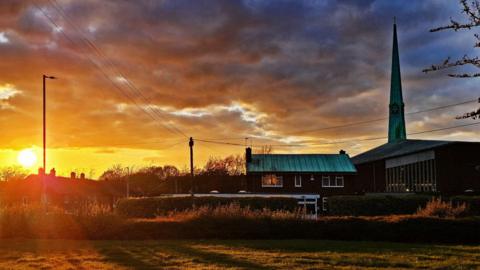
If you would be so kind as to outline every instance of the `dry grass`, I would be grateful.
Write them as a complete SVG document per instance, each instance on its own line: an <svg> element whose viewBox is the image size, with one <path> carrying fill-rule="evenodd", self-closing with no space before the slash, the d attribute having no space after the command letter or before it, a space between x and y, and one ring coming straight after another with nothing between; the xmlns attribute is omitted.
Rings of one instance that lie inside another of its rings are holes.
<svg viewBox="0 0 480 270"><path fill-rule="evenodd" d="M432 198L426 205L424 208L419 208L416 214L417 216L426 217L450 218L463 217L467 215L467 211L468 209L466 203L462 203L455 205L450 201L444 201L440 198Z"/></svg>
<svg viewBox="0 0 480 270"><path fill-rule="evenodd" d="M43 206L36 206L0 208L0 238L59 239L149 240L156 239L288 239L292 238L311 239L351 240L416 242L457 243L480 243L479 225L480 218L471 218L448 219L436 217L412 216L350 217L323 217L317 220L304 219L302 212L274 211L266 209L255 210L235 204L212 207L205 206L188 210L168 213L168 215L150 219L129 219L119 216L100 206L91 205L76 213L68 213L61 209L50 207L47 212Z"/></svg>
<svg viewBox="0 0 480 270"><path fill-rule="evenodd" d="M215 206L207 206L195 207L192 209L181 211L170 211L165 215L157 216L155 220L182 221L186 221L208 219L258 219L295 220L299 220L303 218L303 213L299 210L295 211L275 210L271 210L266 208L258 210L251 209L250 207L243 207L236 203L231 203L231 204Z"/></svg>
<svg viewBox="0 0 480 270"><path fill-rule="evenodd" d="M106 208L100 205L87 205L73 213L57 207L32 204L24 206L20 205L0 208L0 238L22 237L29 238L60 238L83 239L87 238L89 232L102 232L112 230L115 224L122 225L122 220Z"/></svg>
<svg viewBox="0 0 480 270"><path fill-rule="evenodd" d="M170 269L319 269L389 269L393 268L406 269L480 269L480 246L414 245L408 244L397 244L381 242L350 242L328 241L288 240L246 241L84 241L43 240L5 240L0 243L0 269Z"/></svg>

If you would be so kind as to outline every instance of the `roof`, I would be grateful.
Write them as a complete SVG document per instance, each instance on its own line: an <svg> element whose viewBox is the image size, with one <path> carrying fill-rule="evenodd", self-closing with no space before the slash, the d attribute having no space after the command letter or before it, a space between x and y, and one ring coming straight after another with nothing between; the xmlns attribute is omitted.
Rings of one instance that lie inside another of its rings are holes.
<svg viewBox="0 0 480 270"><path fill-rule="evenodd" d="M384 144L368 151L358 155L352 158L352 162L355 164L360 164L373 161L405 155L417 152L424 151L447 145L457 143L466 143L468 142L449 141L427 140L412 140L408 139L402 141Z"/></svg>
<svg viewBox="0 0 480 270"><path fill-rule="evenodd" d="M353 173L357 172L348 155L344 154L252 154L252 162L247 163L247 173L258 172L298 172L317 173L332 172Z"/></svg>

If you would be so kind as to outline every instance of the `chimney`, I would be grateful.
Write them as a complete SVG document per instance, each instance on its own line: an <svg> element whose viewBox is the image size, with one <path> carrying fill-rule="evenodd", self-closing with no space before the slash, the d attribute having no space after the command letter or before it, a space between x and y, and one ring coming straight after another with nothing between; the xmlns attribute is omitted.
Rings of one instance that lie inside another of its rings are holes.
<svg viewBox="0 0 480 270"><path fill-rule="evenodd" d="M56 176L56 172L55 168L52 168L50 171L50 176L56 177L54 176Z"/></svg>
<svg viewBox="0 0 480 270"><path fill-rule="evenodd" d="M249 147L247 147L246 150L246 163L248 163L252 162L252 149Z"/></svg>
<svg viewBox="0 0 480 270"><path fill-rule="evenodd" d="M80 179L83 180L85 180L85 173L81 173L80 175Z"/></svg>
<svg viewBox="0 0 480 270"><path fill-rule="evenodd" d="M38 175L40 175L40 176L45 174L45 172L43 168L39 168L38 171Z"/></svg>
<svg viewBox="0 0 480 270"><path fill-rule="evenodd" d="M341 155L346 155L346 151L344 150L340 150L339 153Z"/></svg>
<svg viewBox="0 0 480 270"><path fill-rule="evenodd" d="M70 177L71 179L75 179L76 177L76 173L75 172L71 172Z"/></svg>

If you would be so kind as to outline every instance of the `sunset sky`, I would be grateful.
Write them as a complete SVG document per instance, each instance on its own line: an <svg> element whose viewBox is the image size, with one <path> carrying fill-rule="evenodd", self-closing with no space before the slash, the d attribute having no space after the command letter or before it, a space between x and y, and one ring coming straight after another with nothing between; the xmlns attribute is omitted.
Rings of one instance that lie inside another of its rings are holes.
<svg viewBox="0 0 480 270"><path fill-rule="evenodd" d="M392 41L392 17L397 18L403 89L407 112L415 111L479 98L478 79L455 79L447 77L445 72L424 74L420 70L432 64L440 63L448 56L459 58L466 54L475 55L473 31L429 33L429 29L447 24L450 17L463 19L458 1L444 0L405 1L261 0L165 0L161 1L67 0L31 1L1 0L0 9L0 166L17 165L18 152L29 147L37 153L38 163L30 168L33 172L41 165L42 125L42 74L53 75L59 79L47 81L48 170L52 167L65 176L72 170L95 171L95 176L114 164L135 166L172 164L182 168L188 164L188 138L244 144L244 137L253 138L253 145L273 144L276 153L334 153L343 148L352 156L386 141L365 139L386 136L387 122L381 121L355 126L309 132L304 131L387 117ZM455 120L456 115L475 109L478 103L407 116L407 134L469 123L479 120ZM195 163L202 167L208 157L244 153L243 146L195 142ZM420 139L477 140L480 126L462 128L411 136Z"/></svg>

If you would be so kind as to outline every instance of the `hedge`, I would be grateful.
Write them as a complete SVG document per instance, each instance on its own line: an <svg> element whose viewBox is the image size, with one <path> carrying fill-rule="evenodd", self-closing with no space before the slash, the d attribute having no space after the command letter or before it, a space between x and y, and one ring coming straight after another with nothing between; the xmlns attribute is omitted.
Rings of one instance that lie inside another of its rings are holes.
<svg viewBox="0 0 480 270"><path fill-rule="evenodd" d="M420 207L424 207L428 201L435 197L431 195L367 195L365 196L333 196L328 198L328 215L337 216L377 216L414 214ZM480 196L456 196L452 197L442 197L442 200L447 201L451 201L455 205L466 203L468 207L468 215L473 216L480 216Z"/></svg>
<svg viewBox="0 0 480 270"><path fill-rule="evenodd" d="M316 220L235 219L208 219L184 221L180 222L175 221L137 220L132 220L126 223L114 234L107 237L111 239L133 240L162 239L315 239L357 241L383 241L429 243L451 243L466 244L480 243L480 219L476 218L462 219L447 219L407 216L392 220L388 217L380 218L358 218L354 217L342 218L323 218Z"/></svg>
<svg viewBox="0 0 480 270"><path fill-rule="evenodd" d="M422 195L406 195L402 196L384 195L376 195L372 196L366 195L368 196L334 196L328 198L328 214L336 216L374 216L406 214L412 214L416 212L419 207L424 207L428 201L432 198L432 196Z"/></svg>
<svg viewBox="0 0 480 270"><path fill-rule="evenodd" d="M30 207L0 208L0 238L70 239L151 240L158 239L315 239L370 241L425 242L450 243L480 243L480 217L475 217L456 219L446 219L430 217L406 216L371 217L322 217L316 220L304 219L297 217L285 218L273 215L254 218L247 216L223 215L200 216L187 219L134 219L121 217L112 213L95 211L88 214L77 215L67 214L61 209L53 208L46 212L43 207Z"/></svg>
<svg viewBox="0 0 480 270"><path fill-rule="evenodd" d="M254 197L232 198L215 197L211 196L207 197L192 197L157 197L135 198L123 199L119 201L116 211L119 214L126 217L139 218L150 218L168 213L172 211L182 211L192 209L193 206L198 207L208 206L213 207L221 205L227 205L234 202L239 204L242 207L248 207L253 210L262 209L294 211L298 206L298 202L297 199L291 198L264 198Z"/></svg>

